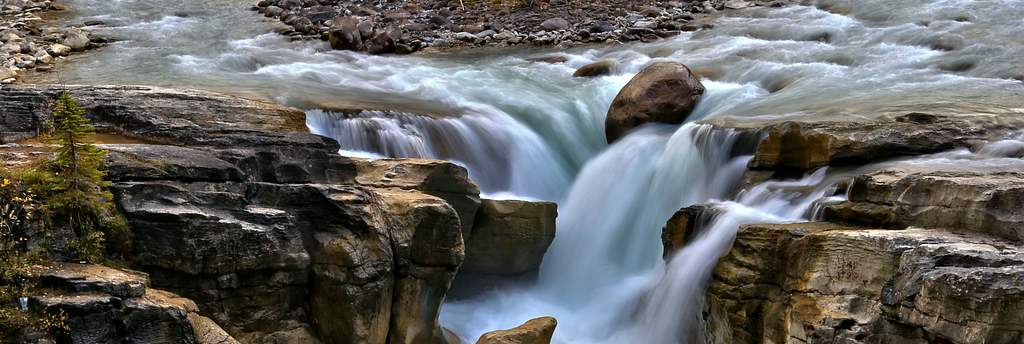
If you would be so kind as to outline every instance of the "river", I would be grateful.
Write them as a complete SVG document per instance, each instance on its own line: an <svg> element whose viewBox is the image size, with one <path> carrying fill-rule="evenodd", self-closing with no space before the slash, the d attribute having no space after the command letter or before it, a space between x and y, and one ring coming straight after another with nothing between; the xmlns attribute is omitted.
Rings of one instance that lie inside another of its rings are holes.
<svg viewBox="0 0 1024 344"><path fill-rule="evenodd" d="M248 10L252 3L242 0L71 0L73 21L102 20L105 25L88 28L121 40L97 51L72 57L61 70L60 80L76 84L138 84L197 88L277 103L307 111L310 131L339 139L346 155L443 158L465 165L486 196L549 200L559 202L558 233L534 286L490 292L483 299L445 303L440 322L471 342L485 331L513 327L535 316L554 315L559 321L555 343L686 343L715 341L699 320L704 286L718 257L728 249L740 223L804 221L810 217L815 199L832 196L835 181L854 172L821 170L802 179L755 187L733 195L750 153L751 139L698 121L767 123L791 119L871 121L914 112L1016 116L1024 112L1024 40L1024 1L963 0L897 0L893 1L809 0L777 8L758 7L717 13L712 28L649 44L579 46L565 50L513 47L411 56L371 56L331 49L325 41L292 41L270 32L277 23ZM683 62L703 77L707 92L686 125L647 125L610 146L605 143L603 119L616 92L648 63L667 60ZM680 207L712 200L721 213L699 238L666 263L661 258L660 227ZM997 168L1020 168L996 156L961 151L885 164L912 166L991 159ZM616 60L612 75L594 78L572 78L575 68L601 60ZM322 109L355 107L392 109L344 117ZM566 55L569 61L559 64L527 62L532 57ZM56 81L52 76L33 81Z"/></svg>

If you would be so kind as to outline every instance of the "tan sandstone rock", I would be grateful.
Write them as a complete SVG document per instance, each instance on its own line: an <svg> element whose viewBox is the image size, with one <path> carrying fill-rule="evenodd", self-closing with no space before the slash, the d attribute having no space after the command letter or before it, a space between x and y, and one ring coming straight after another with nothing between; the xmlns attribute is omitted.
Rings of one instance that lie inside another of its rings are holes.
<svg viewBox="0 0 1024 344"><path fill-rule="evenodd" d="M523 324L515 328L507 330L499 330L486 333L480 337L476 344L549 344L557 323L556 319L552 317L543 317L530 320Z"/></svg>

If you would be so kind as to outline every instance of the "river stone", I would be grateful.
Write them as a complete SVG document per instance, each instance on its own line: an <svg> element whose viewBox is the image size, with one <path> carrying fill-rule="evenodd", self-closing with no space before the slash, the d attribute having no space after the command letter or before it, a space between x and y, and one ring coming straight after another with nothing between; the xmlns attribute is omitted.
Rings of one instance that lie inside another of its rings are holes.
<svg viewBox="0 0 1024 344"><path fill-rule="evenodd" d="M64 39L62 43L70 48L74 51L84 51L88 46L90 42L88 35L84 32L80 30L76 29L72 29L67 33L67 37Z"/></svg>
<svg viewBox="0 0 1024 344"><path fill-rule="evenodd" d="M551 18L541 23L541 28L547 31L553 31L565 29L569 26L569 22L562 18Z"/></svg>
<svg viewBox="0 0 1024 344"><path fill-rule="evenodd" d="M578 69L573 75L575 77L593 77L611 74L612 69L616 66L617 62L610 60L605 60L586 65Z"/></svg>
<svg viewBox="0 0 1024 344"><path fill-rule="evenodd" d="M370 54L376 55L395 52L395 43L389 31L390 30L394 30L394 28L390 29L385 29L374 32L370 39L366 41L360 49Z"/></svg>
<svg viewBox="0 0 1024 344"><path fill-rule="evenodd" d="M72 49L66 45L55 43L46 48L46 52L53 57L68 56Z"/></svg>
<svg viewBox="0 0 1024 344"><path fill-rule="evenodd" d="M285 9L277 6L268 6L265 10L264 15L267 17L271 18L280 17L285 11Z"/></svg>
<svg viewBox="0 0 1024 344"><path fill-rule="evenodd" d="M373 27L373 23L369 20L361 20L356 27L360 35L363 40L367 40L371 38L374 32Z"/></svg>
<svg viewBox="0 0 1024 344"><path fill-rule="evenodd" d="M506 330L498 330L485 333L478 340L475 344L549 344L553 335L557 322L555 318L549 316L532 319L517 327Z"/></svg>
<svg viewBox="0 0 1024 344"><path fill-rule="evenodd" d="M17 72L7 67L0 66L0 81L11 79L16 77L17 76Z"/></svg>
<svg viewBox="0 0 1024 344"><path fill-rule="evenodd" d="M440 27L445 27L453 24L451 20L444 16L437 15L439 16L434 16L429 19L429 23L434 24Z"/></svg>
<svg viewBox="0 0 1024 344"><path fill-rule="evenodd" d="M358 26L359 22L357 19L349 17L338 17L333 20L330 26L329 35L329 39L332 49L356 51L362 44L362 38Z"/></svg>
<svg viewBox="0 0 1024 344"><path fill-rule="evenodd" d="M640 125L652 122L678 124L684 122L705 90L705 88L687 66L677 62L656 62L643 70L635 76L622 88L613 101L606 116L606 136L609 144L624 135L630 130Z"/></svg>
<svg viewBox="0 0 1024 344"><path fill-rule="evenodd" d="M614 30L614 26L606 21L597 21L589 30L590 33L598 33L609 32Z"/></svg>

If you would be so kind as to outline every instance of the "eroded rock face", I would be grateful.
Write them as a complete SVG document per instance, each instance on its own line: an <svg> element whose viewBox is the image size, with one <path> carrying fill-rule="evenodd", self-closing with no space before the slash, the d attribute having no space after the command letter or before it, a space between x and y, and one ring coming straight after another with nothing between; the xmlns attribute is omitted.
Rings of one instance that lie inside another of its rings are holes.
<svg viewBox="0 0 1024 344"><path fill-rule="evenodd" d="M455 279L449 293L450 297L458 299L475 297L488 290L507 285L528 282L536 279L543 257L555 236L555 225L557 214L557 204L549 202L535 202L516 200L497 200L483 199L481 208L477 213L472 235L466 242L466 258Z"/></svg>
<svg viewBox="0 0 1024 344"><path fill-rule="evenodd" d="M479 211L473 233L466 245L466 260L460 272L479 274L514 276L537 270L541 263L544 255L555 236L555 222L557 215L557 204L550 202L534 202L515 200L496 200L484 199Z"/></svg>
<svg viewBox="0 0 1024 344"><path fill-rule="evenodd" d="M683 123L695 106L699 98L706 89L685 65L675 62L657 62L645 68L620 90L609 109L606 118L606 139L610 143L625 135L628 131L643 124L653 122L673 124Z"/></svg>
<svg viewBox="0 0 1024 344"><path fill-rule="evenodd" d="M894 229L902 229L910 226L932 228L942 228L959 232L988 234L1017 242L1024 242L1024 213L1020 210L1024 201L1024 172L1011 171L986 173L974 172L924 172L916 173L892 169L855 176L849 191L849 201L828 203L825 207L826 219L848 223Z"/></svg>
<svg viewBox="0 0 1024 344"><path fill-rule="evenodd" d="M471 236L471 230L474 226L475 217L481 203L479 188L476 183L469 179L467 170L454 164L445 161L426 159L371 159L351 158L357 168L358 173L355 182L360 185L383 188L396 188L406 190L417 190L443 199L456 209L460 220L464 242Z"/></svg>
<svg viewBox="0 0 1024 344"><path fill-rule="evenodd" d="M552 317L540 317L528 321L522 325L511 329L487 332L479 338L476 344L549 344L557 323L556 319Z"/></svg>
<svg viewBox="0 0 1024 344"><path fill-rule="evenodd" d="M935 153L966 146L973 140L982 139L988 132L986 128L966 120L943 118L930 122L897 121L859 122L785 122L771 125L764 129L765 137L761 142L754 157L748 165L751 169L785 171L804 171L817 167L829 165L857 164L900 156Z"/></svg>
<svg viewBox="0 0 1024 344"><path fill-rule="evenodd" d="M259 130L306 131L304 112L278 106L210 92L147 86L94 86L74 85L14 84L0 88L0 141L9 142L31 138L48 130L45 123L52 121L51 111L46 105L55 101L60 92L65 88L85 110L84 116L101 132L112 132L156 142L172 144L189 144L188 140L196 144L210 132L221 130Z"/></svg>
<svg viewBox="0 0 1024 344"><path fill-rule="evenodd" d="M454 194L456 190L477 190L463 169L447 162L425 161L426 167L410 161L376 164L401 167L421 179L407 175L364 185L355 184L355 163L336 155L336 141L305 133L249 132L214 135L217 145L185 147L152 145L103 145L113 152L107 158L115 199L135 233L136 257L158 286L195 299L200 310L241 340L252 343L279 340L322 340L327 343L441 343L444 335L436 319L449 286L465 255L459 215L444 199L424 193L416 188Z"/></svg>
<svg viewBox="0 0 1024 344"><path fill-rule="evenodd" d="M708 289L708 314L720 314L728 323L714 322L713 326L727 326L733 343L773 343L804 342L808 343L871 342L931 343L938 341L957 343L1010 342L1020 340L1019 330L1024 324L1024 286L1024 249L1004 241L978 236L963 236L940 230L911 229L902 231L863 229L827 223L770 224L740 226L733 248L718 263Z"/></svg>
<svg viewBox="0 0 1024 344"><path fill-rule="evenodd" d="M35 296L30 298L30 310L36 312L64 312L67 316L66 324L69 328L70 343L111 343L125 341L134 343L199 344L237 344L238 342L209 319L198 314L196 305L191 301L167 292L148 288L149 280L146 274L133 271L119 270L92 264L58 263L42 275L41 282L43 287L61 291L58 295Z"/></svg>

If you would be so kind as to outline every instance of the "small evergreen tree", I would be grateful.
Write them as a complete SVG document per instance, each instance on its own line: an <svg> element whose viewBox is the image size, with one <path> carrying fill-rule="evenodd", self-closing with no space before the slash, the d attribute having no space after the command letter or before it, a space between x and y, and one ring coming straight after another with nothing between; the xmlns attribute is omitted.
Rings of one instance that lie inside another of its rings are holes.
<svg viewBox="0 0 1024 344"><path fill-rule="evenodd" d="M77 243L73 243L72 247L82 258L95 259L102 257L103 250L104 232L115 235L115 250L127 253L130 240L126 222L118 214L112 202L112 194L105 189L112 183L103 179L105 172L101 169L102 157L107 152L97 147L87 138L94 133L94 127L88 124L88 119L82 117L85 110L65 91L59 96L54 109L54 132L50 140L58 145L56 155L47 165L52 177L48 181L45 209L52 211L56 221L65 220L78 238Z"/></svg>

